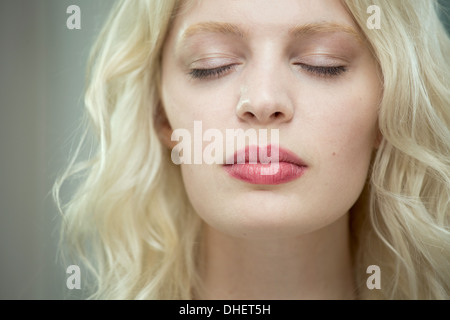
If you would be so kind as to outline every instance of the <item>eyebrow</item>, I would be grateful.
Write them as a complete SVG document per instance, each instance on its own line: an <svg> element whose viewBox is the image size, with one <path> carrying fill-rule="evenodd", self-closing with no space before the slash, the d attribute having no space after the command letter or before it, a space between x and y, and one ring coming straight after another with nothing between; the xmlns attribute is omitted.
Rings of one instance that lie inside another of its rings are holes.
<svg viewBox="0 0 450 320"><path fill-rule="evenodd" d="M362 40L361 36L352 26L331 22L321 22L317 23L311 23L294 26L287 32L291 37L296 38L303 36L325 33L333 33L342 32L350 35L359 41ZM224 22L203 22L189 26L184 32L181 38L186 39L197 34L206 33L214 33L237 36L238 37L243 38L247 36L248 32L238 25Z"/></svg>
<svg viewBox="0 0 450 320"><path fill-rule="evenodd" d="M300 37L306 35L318 34L323 33L331 33L340 32L348 34L353 37L359 41L363 40L360 35L352 26L336 23L330 22L326 22L322 23L312 23L301 25L296 26L290 29L289 32L290 35L295 38Z"/></svg>
<svg viewBox="0 0 450 320"><path fill-rule="evenodd" d="M248 34L237 25L229 23L217 22L202 22L204 23L199 23L191 26L187 28L183 34L182 38L188 38L196 34L201 33L214 33L234 35L243 38Z"/></svg>

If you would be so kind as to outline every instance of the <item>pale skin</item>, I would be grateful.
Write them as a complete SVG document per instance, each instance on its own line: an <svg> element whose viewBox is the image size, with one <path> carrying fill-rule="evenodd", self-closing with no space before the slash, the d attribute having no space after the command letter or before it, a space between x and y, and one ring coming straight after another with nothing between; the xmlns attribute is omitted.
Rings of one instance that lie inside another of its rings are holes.
<svg viewBox="0 0 450 320"><path fill-rule="evenodd" d="M161 128L161 138L169 148L176 144L170 140L170 132L177 127L192 130L194 120L202 120L204 129L253 128L279 129L281 146L301 157L308 165L306 173L298 179L278 185L254 185L230 177L219 164L180 165L187 193L194 209L205 223L200 274L205 288L196 298L203 299L357 299L349 245L348 212L358 199L366 181L372 152L378 146L380 139L377 123L377 115L381 94L381 82L376 64L351 17L338 0L294 0L272 1L248 0L242 1L216 0L202 1L177 16L167 37L163 52L162 75L162 102L170 125Z"/></svg>

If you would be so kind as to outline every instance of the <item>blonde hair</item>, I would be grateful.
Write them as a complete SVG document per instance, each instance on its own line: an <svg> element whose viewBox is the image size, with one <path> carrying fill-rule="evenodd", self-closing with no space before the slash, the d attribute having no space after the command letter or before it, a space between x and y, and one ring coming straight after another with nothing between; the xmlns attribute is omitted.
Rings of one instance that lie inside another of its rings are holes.
<svg viewBox="0 0 450 320"><path fill-rule="evenodd" d="M162 46L170 24L182 8L178 0L122 0L116 4L92 52L85 103L88 116L99 142L97 154L75 166L78 153L54 187L54 196L63 214L62 245L72 248L96 277L91 298L114 299L193 299L201 286L198 277L198 245L201 234L201 220L192 209L181 181L180 169L171 162L169 152L160 142L157 132L158 122L163 118L159 92L160 62ZM343 2L358 25L379 65L382 74L383 96L379 116L379 126L383 139L375 155L367 186L368 200L352 209L355 267L360 298L407 299L448 299L450 290L450 241L449 218L450 180L450 94L448 85L450 72L446 59L450 52L450 42L436 14L436 2L419 0L404 1L348 0ZM58 192L65 180L82 173L82 182L70 202L61 209ZM366 285L366 267L373 264L380 266L382 278L382 290L367 290ZM369 5L378 5L382 12L381 29L369 30L366 26Z"/></svg>

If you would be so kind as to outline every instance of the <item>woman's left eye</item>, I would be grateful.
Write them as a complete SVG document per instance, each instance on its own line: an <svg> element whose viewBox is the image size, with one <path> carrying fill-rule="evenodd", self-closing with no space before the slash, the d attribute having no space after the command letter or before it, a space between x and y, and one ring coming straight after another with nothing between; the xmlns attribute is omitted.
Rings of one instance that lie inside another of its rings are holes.
<svg viewBox="0 0 450 320"><path fill-rule="evenodd" d="M312 73L319 76L328 77L338 76L347 71L347 67L343 66L316 66L299 63L295 65L297 65L308 72Z"/></svg>

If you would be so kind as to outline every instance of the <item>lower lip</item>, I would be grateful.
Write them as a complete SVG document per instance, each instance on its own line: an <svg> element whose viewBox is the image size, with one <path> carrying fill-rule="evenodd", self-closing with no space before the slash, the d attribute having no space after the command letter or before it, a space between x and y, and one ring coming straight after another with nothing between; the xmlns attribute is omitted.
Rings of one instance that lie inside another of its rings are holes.
<svg viewBox="0 0 450 320"><path fill-rule="evenodd" d="M286 162L278 162L280 163L264 164L241 164L225 165L224 168L232 177L252 184L275 185L282 184L300 178L306 170L306 166L301 166Z"/></svg>

